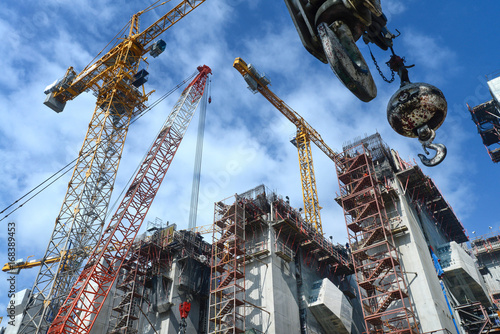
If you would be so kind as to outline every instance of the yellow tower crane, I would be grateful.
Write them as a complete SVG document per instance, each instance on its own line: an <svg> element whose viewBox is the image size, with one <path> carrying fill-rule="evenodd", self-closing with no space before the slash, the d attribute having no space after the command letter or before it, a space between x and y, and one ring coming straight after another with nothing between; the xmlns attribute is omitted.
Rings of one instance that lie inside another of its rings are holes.
<svg viewBox="0 0 500 334"><path fill-rule="evenodd" d="M321 220L320 211L321 207L319 205L310 144L311 141L333 161L335 162L337 158L337 153L330 148L323 140L318 132L311 126L295 111L291 108L268 88L270 81L264 76L260 74L253 68L251 64L247 64L240 58L236 58L233 65L240 73L248 84L250 90L255 93L259 92L289 120L297 127L297 134L294 143L298 150L298 155L299 161L303 195L305 220L316 228L317 233L323 234Z"/></svg>
<svg viewBox="0 0 500 334"><path fill-rule="evenodd" d="M147 80L148 73L144 67L147 65L146 54L156 57L164 51L166 44L161 40L155 41L156 38L204 2L206 0L184 0L143 31L139 30L139 20L141 15L168 2L157 1L147 8L133 15L128 25L128 34L123 38L116 38L110 43L111 47L102 57L95 59L79 73L75 72L72 67L68 68L64 77L46 88L47 97L44 104L57 112L62 112L67 101L74 99L83 92L90 91L97 97L96 106L59 214L55 220L55 225L44 256L40 262L40 268L31 291L30 298L24 312L25 316L20 329L20 333L45 333L80 272L80 265L97 243L100 237L130 121L146 109L145 103L152 92L146 93L143 85ZM60 257L60 261L49 261L56 257Z"/></svg>

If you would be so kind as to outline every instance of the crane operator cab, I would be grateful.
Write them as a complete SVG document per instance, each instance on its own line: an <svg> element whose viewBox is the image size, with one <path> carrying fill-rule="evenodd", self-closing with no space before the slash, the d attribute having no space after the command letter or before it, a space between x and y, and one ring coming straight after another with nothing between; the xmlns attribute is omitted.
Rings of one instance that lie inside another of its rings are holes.
<svg viewBox="0 0 500 334"><path fill-rule="evenodd" d="M368 67L361 53L355 43L362 37L365 43L373 43L385 50L392 47L392 40L395 36L386 29L387 19L382 11L380 0L284 0L304 46L310 53L324 63L329 63L334 73L348 89L362 101L368 102L377 96L377 89Z"/></svg>

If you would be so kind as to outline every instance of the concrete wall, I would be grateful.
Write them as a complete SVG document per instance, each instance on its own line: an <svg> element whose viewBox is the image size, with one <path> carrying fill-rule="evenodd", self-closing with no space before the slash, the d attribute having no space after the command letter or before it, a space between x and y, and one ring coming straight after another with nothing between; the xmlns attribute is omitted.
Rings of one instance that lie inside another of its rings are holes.
<svg viewBox="0 0 500 334"><path fill-rule="evenodd" d="M311 263L307 263L303 260L305 260L306 254L301 251L301 264L300 264L302 276L303 285L302 289L306 303L305 307L307 307L306 312L307 326L308 333L325 333L325 331L309 308L307 306L307 302L310 300L313 293L314 284L321 279L321 277L316 269L318 266L314 261Z"/></svg>
<svg viewBox="0 0 500 334"><path fill-rule="evenodd" d="M30 289L25 289L17 292L11 298L7 307L10 305L14 305L14 312L8 309L7 314L14 317L14 319L10 318L9 316L5 316L1 323L6 325L5 333L10 334L17 334L21 326L23 318L23 312L28 302L28 298L30 293ZM38 308L33 308L31 314L38 310ZM40 307L42 304L40 301Z"/></svg>
<svg viewBox="0 0 500 334"><path fill-rule="evenodd" d="M173 260L172 265L164 275L169 278L168 293L165 300L161 300L162 304L166 302L171 303L171 307L165 312L160 312L151 307L146 314L149 320L153 325L155 329L159 334L178 333L181 319L180 317L179 306L182 302L187 301L187 293L179 289L180 276L182 275L181 266L178 258ZM206 300L195 297L191 302L191 309L186 320L187 324L186 333L199 333L200 310L201 304ZM143 318L140 324L140 333L149 334L154 334L155 332L147 320Z"/></svg>
<svg viewBox="0 0 500 334"><path fill-rule="evenodd" d="M337 287L329 280L326 278L315 283L316 288L311 291L311 295L308 303L308 307L314 315L316 320L322 325L324 331L328 333L350 334L352 326L352 307L347 298L338 287Z"/></svg>
<svg viewBox="0 0 500 334"><path fill-rule="evenodd" d="M461 305L472 301L479 301L486 307L491 305L486 288L486 285L477 267L475 259L471 255L470 251L466 250L455 242L450 242L438 247L436 253L440 259L441 265L445 273L444 278L450 290L453 294L455 298Z"/></svg>
<svg viewBox="0 0 500 334"><path fill-rule="evenodd" d="M500 293L500 260L499 262L500 253L496 253L485 253L480 255L479 259L482 265L483 265L488 269L482 276L490 293Z"/></svg>
<svg viewBox="0 0 500 334"><path fill-rule="evenodd" d="M275 334L301 334L300 308L301 304L305 312L305 326L304 331L309 334L336 334L337 332L325 331L308 307L308 302L313 291L314 283L323 279L322 273L318 271L319 265L315 262L305 261L306 255L299 250L297 254L291 250L292 244L287 244L289 258L278 256L279 252L287 242L287 238L277 234L271 226L257 228L254 235L247 233L246 237L247 243L247 253L251 247L264 241L268 252L257 259L253 258L246 263L246 299L260 308L246 306L246 330L255 329L264 333ZM353 299L345 297L344 301L349 302L349 307L353 309L353 322L349 331L353 334L361 334L364 330L364 325L361 307L356 295L352 295ZM343 277L335 276L332 281L343 291L358 292L352 277ZM298 286L300 279L301 278L302 285Z"/></svg>
<svg viewBox="0 0 500 334"><path fill-rule="evenodd" d="M427 244L434 245L446 240L435 227L433 221L423 212L417 213L415 209L410 206L408 198L403 192L401 186L397 183L399 197L396 206L401 219L400 225L406 227L407 231L395 236L394 240L401 257L401 263L405 276L413 308L420 323L422 331L426 332L445 328L454 333L456 332L454 324L437 276Z"/></svg>
<svg viewBox="0 0 500 334"><path fill-rule="evenodd" d="M300 333L300 328L297 292L295 279L294 275L295 271L295 265L293 261L288 262L284 260L276 254L276 235L270 227L266 227L262 230L257 229L255 235L247 235L246 238L248 242L247 249L249 249L257 242L265 241L266 246L269 253L258 258L254 258L246 263L246 295L249 301L265 310L249 306L247 309L246 329L255 329L265 333L288 334Z"/></svg>

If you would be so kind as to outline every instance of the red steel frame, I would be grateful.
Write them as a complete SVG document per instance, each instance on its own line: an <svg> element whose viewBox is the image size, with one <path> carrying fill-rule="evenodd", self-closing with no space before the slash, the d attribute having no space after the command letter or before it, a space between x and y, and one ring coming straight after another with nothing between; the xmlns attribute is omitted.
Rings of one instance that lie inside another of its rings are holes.
<svg viewBox="0 0 500 334"><path fill-rule="evenodd" d="M458 312L461 319L462 326L463 326L467 334L484 333L489 333L493 326L493 324L490 319L487 311L483 305L479 302L472 302L474 303L464 304L455 307L455 310Z"/></svg>
<svg viewBox="0 0 500 334"><path fill-rule="evenodd" d="M173 159L196 108L203 94L207 78L212 71L207 65L198 67L199 73L191 83L186 87L164 126L147 155L118 208L80 275L75 283L47 333L89 333L126 258L143 221Z"/></svg>
<svg viewBox="0 0 500 334"><path fill-rule="evenodd" d="M215 203L213 240L212 247L212 259L209 310L209 333L219 333L234 334L245 333L245 252L245 202L236 196L234 203L226 204L222 201ZM230 197L226 201L235 197Z"/></svg>
<svg viewBox="0 0 500 334"><path fill-rule="evenodd" d="M351 251L364 317L367 333L419 333L418 325L408 295L406 282L400 264L399 254L395 246L381 193L370 153L362 144L361 144L350 148L338 155L336 166L341 196L341 202L344 212Z"/></svg>

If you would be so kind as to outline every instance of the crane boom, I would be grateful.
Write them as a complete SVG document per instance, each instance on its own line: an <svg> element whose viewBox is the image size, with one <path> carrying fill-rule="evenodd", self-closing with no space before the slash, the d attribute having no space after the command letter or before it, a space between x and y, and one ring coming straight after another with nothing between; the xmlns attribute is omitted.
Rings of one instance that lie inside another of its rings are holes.
<svg viewBox="0 0 500 334"><path fill-rule="evenodd" d="M338 154L327 145L323 140L320 134L302 117L271 91L267 86L269 83L262 79L255 69L250 69L248 65L239 57L234 60L233 65L247 81L248 84L248 78L259 84L254 88L259 92L298 128L303 128L307 132L310 139L318 148L334 162L338 159Z"/></svg>
<svg viewBox="0 0 500 334"><path fill-rule="evenodd" d="M35 267L42 266L40 265L44 262L49 263L55 262L59 262L61 258L65 254L61 254L60 256L50 258L43 260L45 259L40 259L28 261L28 260L24 261L14 262L15 263L10 262L5 264L2 269L3 272L7 272L11 273L16 274L22 269L29 269Z"/></svg>
<svg viewBox="0 0 500 334"><path fill-rule="evenodd" d="M158 36L196 8L207 0L185 0L180 2L177 6L164 15L154 23L139 34L136 38L137 43L144 46L150 46L145 49L145 53L149 51L151 46L150 43L158 37Z"/></svg>
<svg viewBox="0 0 500 334"><path fill-rule="evenodd" d="M42 262L24 312L24 317L19 333L45 333L49 324L57 313L62 302L66 297L75 279L79 273L81 264L88 255L86 248L93 249L99 240L116 176L131 118L147 109L145 103L152 92L145 93L143 85L146 81L144 70L138 71L149 46L141 44L137 39L142 36L139 30L139 15L134 15L130 23L129 35L123 39L105 55L88 66L78 75L70 66L63 79L46 89L47 98L44 103L57 112L61 112L67 102L85 91L92 90L97 97L96 106L58 217L43 259L47 259L66 254L59 262ZM174 12L176 20L154 29L155 33L147 36L158 36L191 11L186 9L183 13L176 7L161 18L166 18ZM192 4L192 10L205 1L183 0L181 4ZM68 257L67 253L70 249L75 256ZM145 37L144 42L151 43L149 39Z"/></svg>
<svg viewBox="0 0 500 334"><path fill-rule="evenodd" d="M233 65L241 74L253 92L259 92L289 120L297 127L297 134L294 144L298 148L298 153L302 185L305 216L306 221L314 226L318 232L322 234L322 229L319 204L310 145L310 140L333 161L336 162L338 158L337 153L330 148L323 140L318 132L302 117L277 96L268 88L269 80L257 72L251 65L247 65L241 58L236 58Z"/></svg>
<svg viewBox="0 0 500 334"><path fill-rule="evenodd" d="M52 263L59 262L63 259L68 260L79 255L73 253L72 249L68 251L64 251L57 256L46 258L31 260L11 262L4 264L2 271L9 272L14 274L18 274L20 270L25 269L29 269L40 266L43 264L48 264ZM84 251L88 254L93 250L89 247L85 247ZM33 256L29 256L28 259L31 257Z"/></svg>
<svg viewBox="0 0 500 334"><path fill-rule="evenodd" d="M48 331L48 334L59 333L89 333L124 262L143 221L172 161L203 94L207 78L212 70L207 66L197 68L200 72L184 91L179 99L149 151L117 210L100 240L96 248L89 258L87 264L74 284L68 296Z"/></svg>
<svg viewBox="0 0 500 334"><path fill-rule="evenodd" d="M207 0L183 0L179 4L164 15L154 23L143 31L139 33L139 19L142 12L137 13L132 16L128 37L123 39L103 56L90 64L78 74L70 67L67 71L61 83L49 96L53 104L46 102L49 107L58 106L62 106L58 112L62 111L66 102L73 99L85 91L90 89L96 94L100 93L106 82L120 74L124 75L123 79L129 82L133 82L135 72L131 71L123 71L122 64L117 63L120 61L127 67L134 67L142 58L146 54L151 51L153 40L159 36L201 4ZM122 51L127 50L125 54Z"/></svg>

